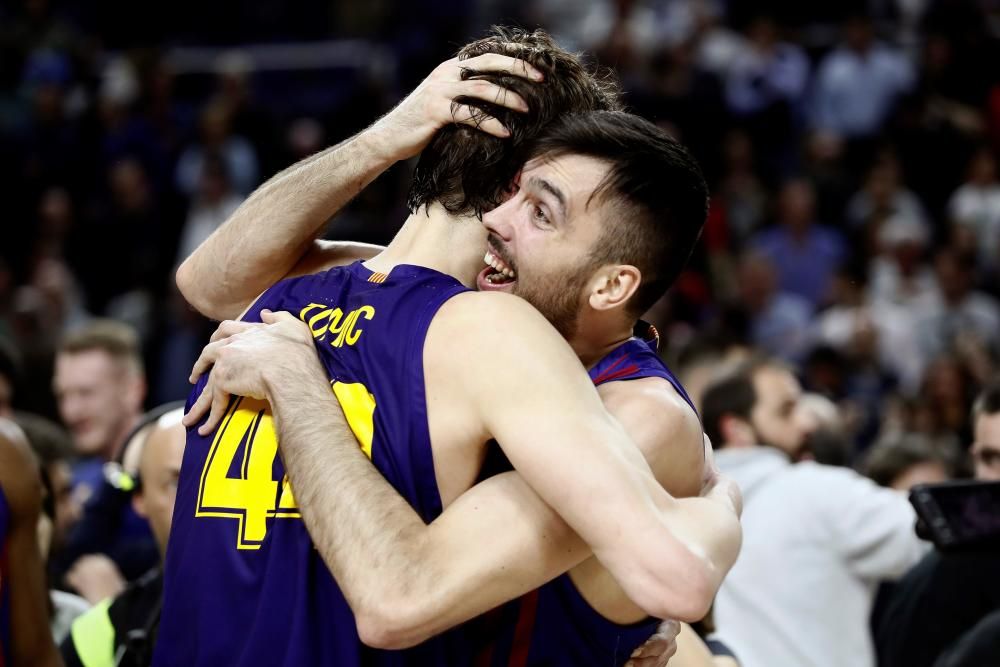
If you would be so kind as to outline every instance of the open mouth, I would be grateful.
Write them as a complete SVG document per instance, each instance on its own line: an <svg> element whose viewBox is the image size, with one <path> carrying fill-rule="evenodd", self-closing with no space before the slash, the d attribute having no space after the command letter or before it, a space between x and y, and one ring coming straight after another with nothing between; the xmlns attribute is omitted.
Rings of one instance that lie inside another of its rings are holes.
<svg viewBox="0 0 1000 667"><path fill-rule="evenodd" d="M479 290L509 290L517 280L515 270L490 250L487 250L483 260L486 266L477 277L477 285Z"/></svg>

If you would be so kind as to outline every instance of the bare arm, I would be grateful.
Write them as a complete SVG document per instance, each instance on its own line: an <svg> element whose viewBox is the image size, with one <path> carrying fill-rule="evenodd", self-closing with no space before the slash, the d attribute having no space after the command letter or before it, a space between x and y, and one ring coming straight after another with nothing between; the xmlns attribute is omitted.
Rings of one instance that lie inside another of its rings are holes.
<svg viewBox="0 0 1000 667"><path fill-rule="evenodd" d="M6 546L10 569L10 580L2 584L10 587L12 619L13 667L57 666L62 664L49 631L47 592L43 567L37 541L37 527L41 504L42 488L38 471L20 431L11 422L0 419L0 486L7 499L11 514L11 524Z"/></svg>
<svg viewBox="0 0 1000 667"><path fill-rule="evenodd" d="M493 118L475 120L468 106L454 105L454 98L464 96L482 99L514 109L527 109L523 100L514 93L483 80L461 80L462 70L501 71L533 78L541 77L526 62L495 54L487 54L458 63L457 58L443 63L391 112L358 135L287 168L263 184L177 269L176 281L184 297L204 315L218 320L236 318L265 290L286 276L306 274L376 254L378 247L362 244L315 241L331 218L393 163L416 155L442 126L455 122L473 125L484 132L505 137L508 131Z"/></svg>
<svg viewBox="0 0 1000 667"><path fill-rule="evenodd" d="M425 369L442 367L462 393L453 400L468 402L455 408L477 411L490 434L495 437L526 482L579 534L633 602L653 617L698 620L707 610L725 573L735 560L739 544L739 529L734 512L712 503L719 513L696 520L659 484L635 443L605 409L574 353L537 311L521 300L501 294L468 293L447 301L431 324L425 347ZM716 528L728 522L732 530L703 532L706 523Z"/></svg>
<svg viewBox="0 0 1000 667"><path fill-rule="evenodd" d="M329 389L307 329L293 318L283 315L282 328L275 326L269 339L265 330L244 325L245 334L214 344L211 357L216 363L210 382L236 393L270 400L285 463L309 532L355 612L362 637L367 643L391 649L411 645L536 587L589 557L592 551L516 473L487 480L459 498L429 528L360 452ZM713 572L724 573L732 564L740 534L728 493L717 498L674 501L668 518L672 530L682 525L703 546ZM667 603L672 616L700 617L709 600L687 607L670 598ZM677 577L686 562L663 563ZM545 435L532 435L532 446L544 441ZM594 393L584 373L584 386ZM570 353L576 372L583 373ZM363 508L354 499L366 497ZM199 413L197 404L188 419Z"/></svg>

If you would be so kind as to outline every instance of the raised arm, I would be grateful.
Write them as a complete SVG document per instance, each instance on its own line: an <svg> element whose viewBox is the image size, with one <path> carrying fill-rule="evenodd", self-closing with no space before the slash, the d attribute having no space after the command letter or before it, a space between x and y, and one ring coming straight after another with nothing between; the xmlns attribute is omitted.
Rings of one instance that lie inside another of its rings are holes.
<svg viewBox="0 0 1000 667"><path fill-rule="evenodd" d="M42 487L38 470L21 432L12 422L0 418L0 487L6 497L11 519L5 547L10 570L10 580L0 581L0 589L9 587L12 625L11 631L13 667L48 667L62 664L49 631L48 604L43 565L37 542L37 526L41 508Z"/></svg>
<svg viewBox="0 0 1000 667"><path fill-rule="evenodd" d="M518 110L527 109L522 98L510 91L483 80L461 78L462 71L505 72L538 80L541 75L524 61L496 54L487 54L459 62L456 58L441 64L397 107L360 134L287 168L263 184L178 268L176 280L181 293L200 313L218 320L237 318L263 291L286 276L307 274L376 254L380 247L363 244L316 240L332 217L379 175L397 161L417 155L440 127L453 123L469 124L495 136L507 136L507 131L495 118L474 118L468 106L455 103L455 97L473 97Z"/></svg>

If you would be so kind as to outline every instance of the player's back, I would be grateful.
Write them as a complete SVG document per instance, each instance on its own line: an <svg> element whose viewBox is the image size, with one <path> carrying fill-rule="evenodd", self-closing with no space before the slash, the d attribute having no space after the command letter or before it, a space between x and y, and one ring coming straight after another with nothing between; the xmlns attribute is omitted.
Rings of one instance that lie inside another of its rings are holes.
<svg viewBox="0 0 1000 667"><path fill-rule="evenodd" d="M8 538L11 526L11 511L2 487L0 485L0 666L13 664L10 653L10 629L11 625L10 612L10 585L7 548Z"/></svg>
<svg viewBox="0 0 1000 667"><path fill-rule="evenodd" d="M192 665L435 664L446 662L447 638L402 653L371 652L360 645L353 615L305 530L279 456L269 408L264 402L237 397L215 432L204 438L189 430L167 557L164 608L155 663L159 665ZM427 423L423 373L423 342L432 317L446 300L466 289L457 281L436 271L409 265L397 266L388 276L371 272L359 263L318 274L284 281L265 292L243 319L257 322L262 309L290 311L308 325L335 393L366 455L427 522L441 512ZM191 396L196 396L206 381L202 377Z"/></svg>
<svg viewBox="0 0 1000 667"><path fill-rule="evenodd" d="M657 619L648 618L631 624L618 624L605 617L591 605L574 582L572 574L568 573L496 610L477 622L481 636L489 638L479 650L478 664L500 667L544 666L549 667L604 667L624 664L632 653L654 633L659 623ZM641 327L642 336L630 339L610 352L588 371L595 386L613 382L658 378L664 381L663 391L676 391L693 411L693 404L678 380L655 353L657 340L655 329ZM484 470L484 477L510 468L498 447L491 447Z"/></svg>

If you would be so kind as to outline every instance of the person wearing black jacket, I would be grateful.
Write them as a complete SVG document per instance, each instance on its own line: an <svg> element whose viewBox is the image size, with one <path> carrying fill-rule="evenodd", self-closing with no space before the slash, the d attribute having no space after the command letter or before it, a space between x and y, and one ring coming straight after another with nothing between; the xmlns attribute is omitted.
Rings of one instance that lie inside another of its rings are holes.
<svg viewBox="0 0 1000 667"><path fill-rule="evenodd" d="M68 667L140 667L150 664L160 612L163 575L162 568L158 566L132 583L119 595L101 602L74 622L70 635L61 646L62 656ZM177 408L160 417L144 442L139 460L139 476L132 499L136 512L148 519L162 557L166 549L185 440L185 431L180 422L183 410Z"/></svg>

